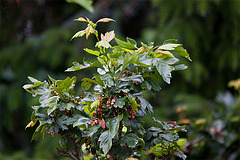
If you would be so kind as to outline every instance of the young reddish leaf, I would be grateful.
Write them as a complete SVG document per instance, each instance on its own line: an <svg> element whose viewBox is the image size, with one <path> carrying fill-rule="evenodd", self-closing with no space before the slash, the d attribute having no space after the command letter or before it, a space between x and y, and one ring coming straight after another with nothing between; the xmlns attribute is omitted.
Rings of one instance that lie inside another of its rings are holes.
<svg viewBox="0 0 240 160"><path fill-rule="evenodd" d="M74 21L78 21L87 22L87 20L86 20L82 17L77 18L79 19L74 19Z"/></svg>
<svg viewBox="0 0 240 160"><path fill-rule="evenodd" d="M94 31L91 25L90 25L85 29L86 34L86 38L87 40L89 36L93 31L94 33Z"/></svg>
<svg viewBox="0 0 240 160"><path fill-rule="evenodd" d="M115 36L115 35L114 31L110 31L112 32L106 32L104 37L103 33L102 35L101 33L101 39L107 42L110 42Z"/></svg>
<svg viewBox="0 0 240 160"><path fill-rule="evenodd" d="M115 22L116 21L110 18L103 18L99 20L96 22L96 24L100 22L107 22L111 21Z"/></svg>
<svg viewBox="0 0 240 160"><path fill-rule="evenodd" d="M32 121L30 122L29 122L25 128L25 129L31 127L32 127L36 124Z"/></svg>

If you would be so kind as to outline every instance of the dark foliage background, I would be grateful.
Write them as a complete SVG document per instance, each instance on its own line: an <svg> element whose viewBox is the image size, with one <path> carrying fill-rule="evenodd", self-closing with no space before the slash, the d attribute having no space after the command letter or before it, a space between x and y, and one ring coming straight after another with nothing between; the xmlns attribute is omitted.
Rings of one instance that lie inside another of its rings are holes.
<svg viewBox="0 0 240 160"><path fill-rule="evenodd" d="M240 0L206 0L202 1L182 0L97 0L93 1L94 12L92 13L81 7L89 8L87 1L81 6L74 3L68 3L64 0L53 1L49 0L37 0L33 1L23 0L4 0L0 2L1 15L0 24L1 29L0 48L0 159L58 159L55 148L57 141L57 137L52 138L48 136L43 140L36 142L30 142L33 129L23 130L30 119L32 110L30 106L38 103L31 96L23 90L22 86L28 82L27 76L31 76L43 81L50 75L57 79L62 79L72 74L63 72L75 60L81 62L83 58L92 59L83 52L82 48L93 46L95 39L91 38L92 42L86 42L84 38L69 41L73 34L82 28L81 24L72 20L81 16L86 16L94 21L103 17L115 18L116 22L98 26L100 31L115 30L118 37L125 36L144 42L153 41L157 44L161 44L165 39L174 38L181 42L191 55L192 62L186 62L190 68L174 75L170 86L162 82L162 91L158 93L144 93L155 108L155 114L151 115L163 120L174 120L188 125L188 134L183 136L189 140L185 149L189 159L240 159L240 141L240 105L237 92L227 86L228 82L240 77ZM76 72L78 80L91 75L88 70ZM146 120L146 126L151 126L150 115Z"/></svg>

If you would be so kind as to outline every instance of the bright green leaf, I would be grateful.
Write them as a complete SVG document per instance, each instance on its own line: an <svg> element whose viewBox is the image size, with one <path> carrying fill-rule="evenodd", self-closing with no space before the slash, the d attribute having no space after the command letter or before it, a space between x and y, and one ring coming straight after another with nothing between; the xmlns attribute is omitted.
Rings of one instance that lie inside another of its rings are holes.
<svg viewBox="0 0 240 160"><path fill-rule="evenodd" d="M99 51L95 51L90 49L85 48L84 50L90 54L98 56L100 55L100 52Z"/></svg>
<svg viewBox="0 0 240 160"><path fill-rule="evenodd" d="M136 47L130 43L123 41L117 38L115 38L116 43L121 47L128 49L135 49Z"/></svg>

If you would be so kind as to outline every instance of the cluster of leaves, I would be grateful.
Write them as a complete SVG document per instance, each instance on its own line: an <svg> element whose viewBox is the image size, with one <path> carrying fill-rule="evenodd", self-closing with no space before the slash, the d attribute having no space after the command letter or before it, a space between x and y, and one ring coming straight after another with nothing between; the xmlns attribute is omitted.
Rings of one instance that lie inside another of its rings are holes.
<svg viewBox="0 0 240 160"><path fill-rule="evenodd" d="M86 35L87 40L91 33L95 35L98 41L95 46L99 50L83 49L88 53L96 56L98 61L93 63L84 61L82 65L77 62L73 62L73 66L67 69L66 72L75 71L96 66L98 74L94 74L92 78L83 78L81 85L84 91L80 93L75 93L74 88L76 81L76 77L68 78L64 80L56 80L50 77L48 81L41 82L31 77L28 78L33 82L22 87L35 96L39 95L39 106L33 106L33 110L31 121L26 127L31 127L38 123L38 125L31 139L35 139L41 135L50 134L53 136L57 133L61 135L60 146L57 150L59 155L76 159L83 159L82 145L85 145L86 150L99 158L125 159L129 157L140 157L139 153L143 150L150 150L151 155L156 158L169 159L173 154L184 159L187 157L179 150L182 140L179 140L178 131L186 131L183 126L178 126L175 121L161 122L155 119L159 126L150 128L145 130L142 119L147 112L153 112L153 108L149 102L141 95L144 90L155 91L160 91L159 79L162 78L165 82L170 84L171 72L177 70L183 70L188 67L183 64L178 64L179 60L175 55L179 55L191 60L186 50L175 40L167 40L160 46L154 46L153 42L147 44L141 43L140 48L135 40L128 38L125 41L115 38L114 30L101 35L101 40L96 27L98 23L115 21L109 18L103 18L94 23L87 18L81 17L75 20L88 23L87 28L76 33L71 39ZM117 45L113 46L110 43L114 38ZM72 149L67 145L70 140L72 143ZM95 90L91 92L87 92L91 87Z"/></svg>

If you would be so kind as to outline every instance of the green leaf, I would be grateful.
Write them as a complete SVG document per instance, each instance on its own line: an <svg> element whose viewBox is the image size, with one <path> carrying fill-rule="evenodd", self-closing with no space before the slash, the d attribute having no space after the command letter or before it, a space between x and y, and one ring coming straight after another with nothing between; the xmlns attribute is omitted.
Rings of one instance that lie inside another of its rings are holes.
<svg viewBox="0 0 240 160"><path fill-rule="evenodd" d="M130 98L128 95L127 97L129 100L130 105L131 105L136 112L138 112L138 107L140 107L140 105L136 102L135 98Z"/></svg>
<svg viewBox="0 0 240 160"><path fill-rule="evenodd" d="M112 146L112 136L109 130L108 131L104 131L100 136L98 141L100 141L100 147L102 150L105 156L111 148Z"/></svg>
<svg viewBox="0 0 240 160"><path fill-rule="evenodd" d="M106 60L107 62L107 58L106 57L102 55L102 56L97 57L98 61L103 65L106 66L107 65Z"/></svg>
<svg viewBox="0 0 240 160"><path fill-rule="evenodd" d="M182 153L183 152L177 151L175 152L174 152L178 157L184 159L182 160L186 160L187 156Z"/></svg>
<svg viewBox="0 0 240 160"><path fill-rule="evenodd" d="M127 64L132 64L137 62L139 58L139 53L137 53L133 52L132 54L126 53L123 60L123 65L122 70L123 70L129 65Z"/></svg>
<svg viewBox="0 0 240 160"><path fill-rule="evenodd" d="M28 76L28 78L31 82L35 83L40 82L40 81L32 77Z"/></svg>
<svg viewBox="0 0 240 160"><path fill-rule="evenodd" d="M94 10L93 5L92 7L93 0L65 0L70 3L75 3L81 6L90 12L93 12Z"/></svg>
<svg viewBox="0 0 240 160"><path fill-rule="evenodd" d="M73 64L73 66L64 71L67 72L76 71L87 68L94 67L98 67L98 63L96 62L91 63L90 61L90 63L84 62L84 65L77 63L79 62L74 61Z"/></svg>
<svg viewBox="0 0 240 160"><path fill-rule="evenodd" d="M31 93L32 94L34 94L27 89L31 89L39 86L43 84L44 83L32 77L28 76L28 79L35 84L27 84L23 86L23 90L24 89Z"/></svg>
<svg viewBox="0 0 240 160"><path fill-rule="evenodd" d="M118 115L115 117L110 119L109 122L109 131L112 137L113 139L114 137L117 133L119 128L119 124L123 117L123 114L119 115Z"/></svg>
<svg viewBox="0 0 240 160"><path fill-rule="evenodd" d="M171 75L171 71L175 70L173 69L175 68L171 66L166 63L161 61L162 60L158 60L156 66L156 68L160 75L162 76L163 80L169 84L170 84L170 80L172 76Z"/></svg>
<svg viewBox="0 0 240 160"><path fill-rule="evenodd" d="M125 77L120 80L123 81L137 81L141 83L145 80L143 79L142 75L133 75L131 76Z"/></svg>
<svg viewBox="0 0 240 160"><path fill-rule="evenodd" d="M189 67L184 64L181 64L179 65L174 66L175 70L184 70L188 68Z"/></svg>
<svg viewBox="0 0 240 160"><path fill-rule="evenodd" d="M156 91L160 91L161 89L160 85L153 79L151 78L147 78L145 81L146 85L148 90L151 90L152 89Z"/></svg>
<svg viewBox="0 0 240 160"><path fill-rule="evenodd" d="M99 51L95 51L87 48L83 49L90 54L98 56L100 55L100 52Z"/></svg>
<svg viewBox="0 0 240 160"><path fill-rule="evenodd" d="M80 115L80 116L77 121L73 124L73 127L78 126L85 124L88 124L90 121L90 119L86 117Z"/></svg>
<svg viewBox="0 0 240 160"><path fill-rule="evenodd" d="M88 90L92 85L92 83L98 84L95 82L97 81L87 78L83 78L82 80L81 87L86 90Z"/></svg>
<svg viewBox="0 0 240 160"><path fill-rule="evenodd" d="M175 50L176 47L180 46L180 44L175 44L169 43L167 44L162 45L157 49L168 50Z"/></svg>
<svg viewBox="0 0 240 160"><path fill-rule="evenodd" d="M91 104L90 108L91 110L95 110L100 104L100 102L98 98L97 100L96 100Z"/></svg>
<svg viewBox="0 0 240 160"><path fill-rule="evenodd" d="M120 144L126 144L130 147L136 147L136 146L138 142L139 138L136 134L132 133L126 133L128 134L124 135L120 141Z"/></svg>
<svg viewBox="0 0 240 160"><path fill-rule="evenodd" d="M167 140L168 141L172 142L173 141L177 139L178 137L176 135L172 134L168 133L170 134L160 134L159 136Z"/></svg>
<svg viewBox="0 0 240 160"><path fill-rule="evenodd" d="M188 53L187 50L182 47L182 44L178 46L174 49L174 52L186 58L190 61L192 61L190 58Z"/></svg>
<svg viewBox="0 0 240 160"><path fill-rule="evenodd" d="M136 47L130 43L123 41L117 38L115 38L116 43L121 47L128 49L135 49Z"/></svg>
<svg viewBox="0 0 240 160"><path fill-rule="evenodd" d="M172 45L172 43L176 44L177 42L177 40L175 39L167 39L169 40L165 40L163 44L166 44L171 43Z"/></svg>
<svg viewBox="0 0 240 160"><path fill-rule="evenodd" d="M85 30L82 30L74 34L74 37L73 35L70 41L72 41L72 39L79 37L81 37L86 33Z"/></svg>
<svg viewBox="0 0 240 160"><path fill-rule="evenodd" d="M50 115L55 109L56 111L57 105L57 103L59 99L59 96L54 96L52 97L51 97L48 99L44 101L44 103L47 107L48 105L47 114Z"/></svg>
<svg viewBox="0 0 240 160"><path fill-rule="evenodd" d="M137 47L137 43L134 39L127 37L127 42L131 44L135 47Z"/></svg>
<svg viewBox="0 0 240 160"><path fill-rule="evenodd" d="M180 148L184 146L187 142L186 138L179 138L177 142L177 143Z"/></svg>
<svg viewBox="0 0 240 160"><path fill-rule="evenodd" d="M101 78L100 79L100 75L96 74L93 74L94 77L97 84L101 85L99 86L104 86L104 84Z"/></svg>
<svg viewBox="0 0 240 160"><path fill-rule="evenodd" d="M141 103L141 105L144 109L147 108L150 113L153 113L153 108L149 102L144 98L140 96L137 96Z"/></svg>
<svg viewBox="0 0 240 160"><path fill-rule="evenodd" d="M87 135L90 137L94 136L92 135L95 134L102 125L100 122L99 124L98 124L94 126L89 126L89 130L87 131Z"/></svg>
<svg viewBox="0 0 240 160"><path fill-rule="evenodd" d="M114 105L112 106L116 107L121 108L125 105L125 101L127 97L126 96L122 98L119 98L116 100Z"/></svg>

